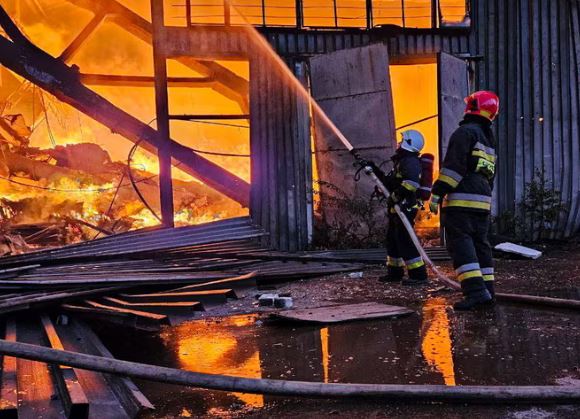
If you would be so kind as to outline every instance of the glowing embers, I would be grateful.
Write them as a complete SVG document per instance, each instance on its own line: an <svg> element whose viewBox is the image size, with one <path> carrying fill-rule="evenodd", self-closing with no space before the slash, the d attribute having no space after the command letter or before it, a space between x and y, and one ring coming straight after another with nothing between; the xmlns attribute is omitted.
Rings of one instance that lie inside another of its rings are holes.
<svg viewBox="0 0 580 419"><path fill-rule="evenodd" d="M101 125L6 70L2 68L0 92L0 115L19 115L32 132L25 135L26 143L2 135L3 158L9 163L1 167L0 187L4 192L4 221L12 225L19 223L49 223L71 218L87 222L110 232L119 232L159 224L158 220L145 206L136 193L136 187L155 212L159 213L158 166L156 156L138 148L127 165L128 154L134 144L119 137L116 127ZM114 19L108 19L98 26L66 63L78 65L82 74L96 75L99 82L87 82L87 86L130 115L155 128L152 82L145 81L127 86L112 85L107 76L142 76L141 80L153 80L152 49L145 36L129 24L122 26ZM30 2L19 1L8 10L25 33L54 56L59 56L90 20L92 16L80 6L49 0L38 0L33 8ZM174 133L183 144L196 149L247 155L242 158L212 154L212 160L249 180L249 123L240 128L213 121L200 120L176 128ZM173 167L175 215L177 225L192 224L246 215L249 211L183 172L179 164ZM220 89L199 88L199 84L172 82L170 87L177 93L177 103L170 103L174 108L180 105L179 92L190 91L180 97L188 104L201 103L202 107L195 110L187 109L181 112L206 114L228 105L228 113L247 113L243 92L233 99L232 89L211 81ZM184 64L179 59L168 61L169 78L193 80L207 77L203 71L209 71L206 67ZM129 10L123 16L130 22L140 19L132 10L148 19L149 2L124 1ZM238 76L235 71L240 67L233 63L227 71L216 65L240 84L247 84L247 72ZM93 238L98 232L83 225L81 235L74 240ZM107 157L90 168L77 165L103 155ZM58 159L57 152L65 145L75 146L62 149L75 158ZM72 152L73 148L83 152Z"/></svg>

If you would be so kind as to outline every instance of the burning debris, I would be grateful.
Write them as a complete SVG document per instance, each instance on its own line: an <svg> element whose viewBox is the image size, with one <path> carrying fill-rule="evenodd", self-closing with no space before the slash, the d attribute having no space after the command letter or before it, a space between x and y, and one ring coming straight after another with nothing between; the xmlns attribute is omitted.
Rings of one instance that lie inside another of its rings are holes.
<svg viewBox="0 0 580 419"><path fill-rule="evenodd" d="M154 159L144 154L137 154L127 162L113 161L109 153L96 143L76 143L46 148L31 147L29 139L32 131L26 124L22 115L7 115L0 118L0 186L3 192L0 201L0 217L5 234L31 233L22 240L32 242L35 246L65 244L93 238L102 234L112 234L158 224L159 193L155 166L150 163ZM192 178L191 180L175 180L175 192L176 220L180 225L195 224L238 215L241 207L233 205L231 201Z"/></svg>
<svg viewBox="0 0 580 419"><path fill-rule="evenodd" d="M161 140L154 125L155 106L151 98L153 83L146 76L151 65L151 24L134 11L113 0L101 2L108 11L94 18L104 25L86 26L84 6L93 11L93 2L56 2L49 0L37 3L19 2L6 6L9 13L2 18L7 48L24 48L24 54L1 53L3 57L19 57L14 67L4 62L0 72L0 173L0 216L4 233L20 235L33 246L60 245L160 224L159 169L156 154ZM247 215L250 171L248 126L194 121L179 124L171 131L176 135L170 146L173 159L173 194L175 224L181 226ZM199 84L178 83L173 85L174 105L183 108L196 101L219 109L226 107L233 113L248 113L248 81L236 64L231 69L220 64L190 60L177 60L180 64L170 68L172 79L203 81ZM113 85L97 76L104 74L123 79L140 76L144 82ZM84 27L88 36L74 39ZM114 46L108 41L113 38L117 40ZM123 24L112 16L122 17ZM119 140L119 134L130 141Z"/></svg>

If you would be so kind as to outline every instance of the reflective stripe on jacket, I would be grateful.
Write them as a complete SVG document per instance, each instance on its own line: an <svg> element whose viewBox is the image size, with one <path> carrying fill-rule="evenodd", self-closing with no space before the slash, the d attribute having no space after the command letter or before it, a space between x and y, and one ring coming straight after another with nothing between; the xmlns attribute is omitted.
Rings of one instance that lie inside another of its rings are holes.
<svg viewBox="0 0 580 419"><path fill-rule="evenodd" d="M447 210L460 209L481 212L489 212L491 208L491 200L497 158L495 148L495 141L490 122L478 116L467 115L461 123L457 130L452 134L439 176L432 189L432 194L443 198L443 208Z"/></svg>

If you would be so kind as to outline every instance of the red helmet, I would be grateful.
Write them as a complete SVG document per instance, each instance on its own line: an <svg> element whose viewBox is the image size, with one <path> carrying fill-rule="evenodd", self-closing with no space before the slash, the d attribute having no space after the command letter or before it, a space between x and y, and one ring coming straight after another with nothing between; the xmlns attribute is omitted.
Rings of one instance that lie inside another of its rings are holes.
<svg viewBox="0 0 580 419"><path fill-rule="evenodd" d="M494 93L490 91L477 91L464 99L466 103L465 114L478 115L482 116L492 121L493 121L499 112L499 97Z"/></svg>

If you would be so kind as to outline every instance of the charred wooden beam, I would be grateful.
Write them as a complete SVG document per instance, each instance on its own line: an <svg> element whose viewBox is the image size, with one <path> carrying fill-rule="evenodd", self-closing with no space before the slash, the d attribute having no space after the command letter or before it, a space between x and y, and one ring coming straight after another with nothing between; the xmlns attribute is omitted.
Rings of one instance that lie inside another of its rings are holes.
<svg viewBox="0 0 580 419"><path fill-rule="evenodd" d="M86 85L95 86L112 86L135 87L153 87L155 82L155 78L148 76L115 75L97 74L91 74L81 73L79 76L82 83ZM167 77L168 87L198 88L209 87L215 84L215 80L209 77Z"/></svg>
<svg viewBox="0 0 580 419"><path fill-rule="evenodd" d="M161 141L158 148L160 202L163 226L168 227L174 227L174 211L173 188L171 170L171 156L169 148L170 136L169 105L167 78L167 64L165 56L162 53L162 47L160 38L156 35L163 30L164 24L164 6L163 2L151 1L151 12L154 36L153 39L153 56L155 80L155 98L156 118L157 128Z"/></svg>
<svg viewBox="0 0 580 419"><path fill-rule="evenodd" d="M117 133L134 142L140 141L145 150L155 153L161 144L159 132L120 109L82 84L78 74L75 70L39 49L13 43L0 35L0 63L53 95L62 101L74 107ZM249 205L249 184L216 164L200 156L187 147L171 140L168 146L175 165L179 164L181 169L202 181L211 187L245 206Z"/></svg>
<svg viewBox="0 0 580 419"><path fill-rule="evenodd" d="M4 30L4 31L13 42L23 45L34 46L22 33L11 19L5 10L1 5L0 8L0 25Z"/></svg>
<svg viewBox="0 0 580 419"><path fill-rule="evenodd" d="M124 308L119 307L107 304L102 304L98 302L90 300L83 301L89 306L96 309L105 310L112 313L116 313L127 314L135 317L141 319L144 323L148 323L156 328L159 328L156 326L169 325L170 323L169 318L163 314L150 313L150 312L132 309Z"/></svg>
<svg viewBox="0 0 580 419"><path fill-rule="evenodd" d="M86 289L77 291L63 290L65 291L49 292L43 291L38 293L28 294L24 294L19 297L10 298L9 300L0 302L0 313L4 313L24 310L28 310L31 306L38 307L59 303L63 303L68 301L75 300L89 296L93 296L123 291L124 287L106 287L108 288Z"/></svg>
<svg viewBox="0 0 580 419"><path fill-rule="evenodd" d="M200 60L189 57L176 57L177 61L195 71L205 76L210 77L216 80L216 84L212 86L214 90L239 104L244 112L249 111L249 82L220 64L210 60ZM153 44L152 35L153 30L151 23L115 0L100 0L99 5L110 14L109 21L116 23L121 27L143 41L151 45ZM67 0L69 2L94 13L95 2L92 0Z"/></svg>
<svg viewBox="0 0 580 419"><path fill-rule="evenodd" d="M105 235L110 236L114 234L112 231L106 229L93 224L81 219L75 218L70 218L71 221L74 222L81 224L98 232Z"/></svg>

